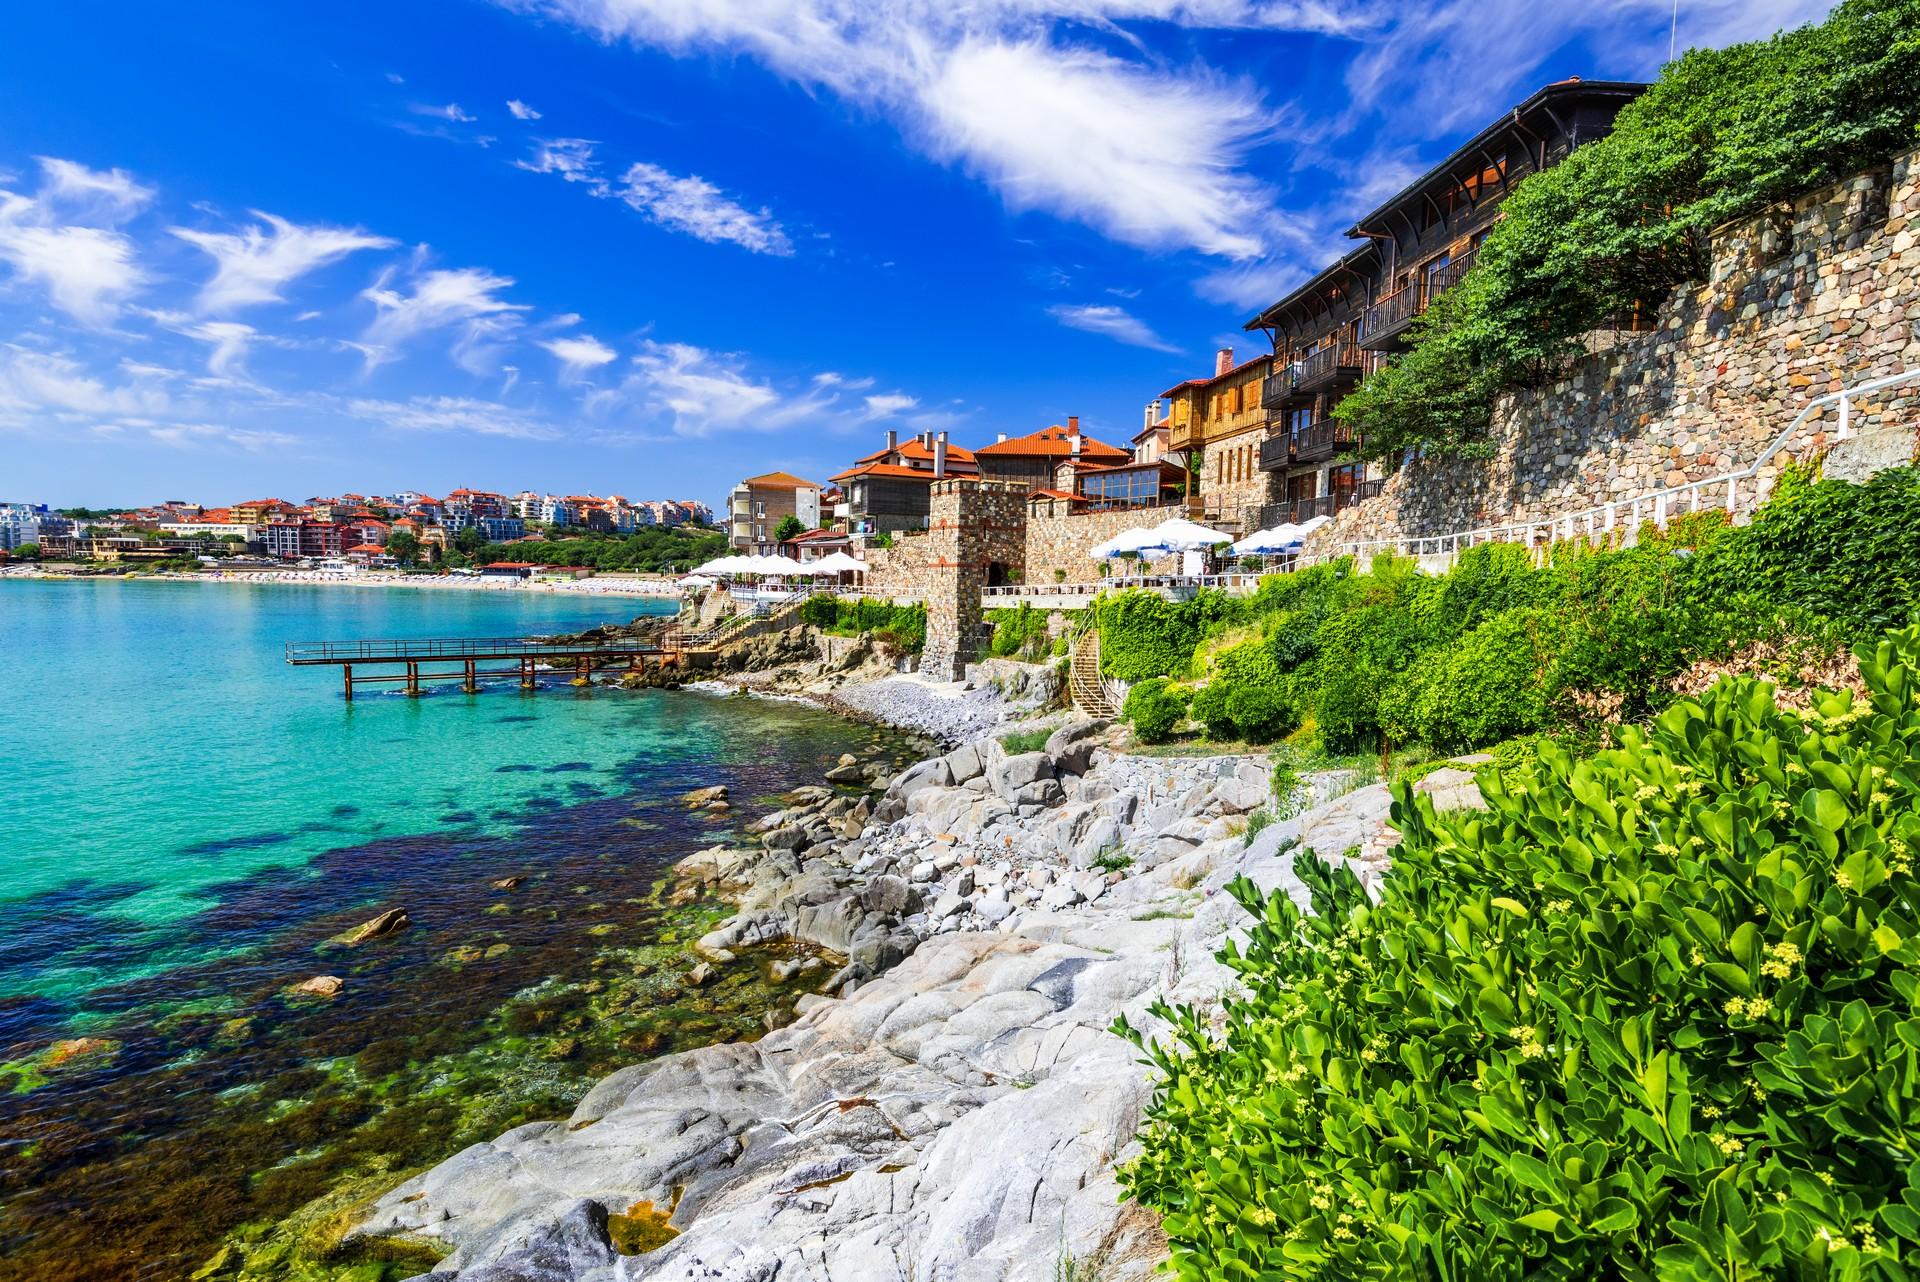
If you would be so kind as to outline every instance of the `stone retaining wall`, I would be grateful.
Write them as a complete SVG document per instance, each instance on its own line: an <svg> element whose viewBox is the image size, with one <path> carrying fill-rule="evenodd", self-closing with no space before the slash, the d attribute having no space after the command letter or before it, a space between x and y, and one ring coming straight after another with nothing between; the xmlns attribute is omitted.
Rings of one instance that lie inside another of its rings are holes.
<svg viewBox="0 0 1920 1282"><path fill-rule="evenodd" d="M1490 459L1407 462L1374 500L1349 509L1314 536L1310 551L1333 551L1346 542L1448 533L1491 524L1546 519L1747 468L1810 400L1867 379L1920 366L1920 151L1714 233L1711 276L1706 284L1678 287L1661 308L1655 332L1621 336L1616 346L1581 359L1554 383L1507 396L1495 409ZM1853 410L1851 455L1901 463L1911 457L1920 410L1920 383ZM1836 421L1829 413L1798 434L1786 453L1806 458L1834 444ZM1749 503L1769 491L1777 468L1768 467Z"/></svg>
<svg viewBox="0 0 1920 1282"><path fill-rule="evenodd" d="M1157 524L1180 513L1176 508L1154 509L1116 509L1053 517L1028 517L1026 538L1024 582L1042 586L1056 582L1055 570L1064 570L1067 576L1058 582L1089 583L1101 581L1101 564L1088 555L1094 547L1125 530Z"/></svg>

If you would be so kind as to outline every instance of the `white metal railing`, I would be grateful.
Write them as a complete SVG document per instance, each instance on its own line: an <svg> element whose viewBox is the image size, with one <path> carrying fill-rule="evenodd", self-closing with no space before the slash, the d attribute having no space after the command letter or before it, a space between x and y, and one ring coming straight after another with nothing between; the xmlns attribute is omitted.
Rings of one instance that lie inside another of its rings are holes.
<svg viewBox="0 0 1920 1282"><path fill-rule="evenodd" d="M1303 564L1351 555L1364 557L1386 553L1416 557L1453 557L1466 548L1489 542L1521 543L1531 547L1580 538L1595 540L1621 530L1630 535L1648 521L1663 530L1672 516L1720 507L1732 515L1757 498L1759 471L1793 440L1810 418L1837 404L1839 440L1851 437L1853 406L1864 397L1889 387L1920 380L1920 368L1871 380L1813 399L1747 468L1682 485L1668 487L1555 517L1493 525L1439 535L1342 542L1300 559Z"/></svg>

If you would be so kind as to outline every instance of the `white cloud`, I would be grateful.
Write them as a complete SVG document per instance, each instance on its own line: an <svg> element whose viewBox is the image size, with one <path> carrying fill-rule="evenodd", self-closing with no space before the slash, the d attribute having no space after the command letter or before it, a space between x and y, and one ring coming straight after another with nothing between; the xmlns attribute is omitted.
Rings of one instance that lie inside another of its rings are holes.
<svg viewBox="0 0 1920 1282"><path fill-rule="evenodd" d="M206 444L228 445L253 453L284 449L298 443L298 438L279 431L238 428L207 422L146 426L146 434L158 443L178 448L191 448Z"/></svg>
<svg viewBox="0 0 1920 1282"><path fill-rule="evenodd" d="M677 176L658 166L642 162L629 167L615 193L623 202L657 224L711 243L730 242L757 253L785 256L793 254L792 242L767 208L749 210L698 175Z"/></svg>
<svg viewBox="0 0 1920 1282"><path fill-rule="evenodd" d="M1153 59L1118 25L1128 21L1171 24L1191 30L1259 29L1343 33L1365 29L1344 0L901 0L882 7L856 0L521 0L520 6L562 18L602 36L678 52L715 52L753 57L787 78L884 111L929 152L981 176L1015 206L1081 219L1126 242L1152 247L1189 246L1234 257L1253 256L1271 233L1272 195L1238 166L1243 152L1276 124L1256 89L1200 67L1178 67ZM1087 42L1090 32L1119 37L1110 43L1135 51L1123 57Z"/></svg>
<svg viewBox="0 0 1920 1282"><path fill-rule="evenodd" d="M135 261L133 242L115 227L149 202L153 193L120 170L96 171L71 161L41 157L42 182L32 197L0 189L0 257L19 280L45 288L52 305L84 324L103 329L116 318L123 302L145 285L146 277Z"/></svg>
<svg viewBox="0 0 1920 1282"><path fill-rule="evenodd" d="M258 333L253 327L242 323L227 321L209 321L193 327L186 333L210 344L212 348L208 361L209 372L219 377L227 377L241 372L247 352Z"/></svg>
<svg viewBox="0 0 1920 1282"><path fill-rule="evenodd" d="M503 340L517 328L525 305L510 303L496 295L514 285L514 281L477 268L437 269L415 274L408 293L392 287L393 271L385 272L362 296L374 304L378 313L364 335L371 365L394 358L396 351L420 334L451 327L459 331L451 353L460 366L478 374L494 372Z"/></svg>
<svg viewBox="0 0 1920 1282"><path fill-rule="evenodd" d="M564 377L577 378L589 371L612 362L617 358L617 353L589 335L578 335L539 341L539 345L557 358L562 364Z"/></svg>
<svg viewBox="0 0 1920 1282"><path fill-rule="evenodd" d="M171 398L158 388L112 387L93 375L71 356L33 351L10 345L0 349L0 422L19 427L30 426L49 417L60 419L162 414L168 410Z"/></svg>
<svg viewBox="0 0 1920 1282"><path fill-rule="evenodd" d="M515 99L509 99L506 104L508 109L514 118L524 121L531 121L541 119L543 114L521 100Z"/></svg>
<svg viewBox="0 0 1920 1282"><path fill-rule="evenodd" d="M404 432L457 433L540 441L561 439L560 429L527 412L490 401L446 396L419 396L403 402L386 400L360 399L348 403L351 414Z"/></svg>
<svg viewBox="0 0 1920 1282"><path fill-rule="evenodd" d="M865 417L870 420L880 420L896 417L908 410L915 408L920 404L918 398L902 394L875 394L864 397L866 409Z"/></svg>
<svg viewBox="0 0 1920 1282"><path fill-rule="evenodd" d="M833 385L810 381L805 391L790 395L748 375L738 355L718 353L685 343L662 343L649 340L634 361L635 371L616 393L605 393L589 400L590 407L605 408L621 401L670 418L674 434L685 437L701 437L727 430L774 431L823 418L840 410L840 392Z"/></svg>
<svg viewBox="0 0 1920 1282"><path fill-rule="evenodd" d="M1124 309L1110 304L1061 305L1047 307L1047 313L1064 326L1104 336L1125 344L1166 352L1177 352L1181 350L1160 337L1147 324Z"/></svg>
<svg viewBox="0 0 1920 1282"><path fill-rule="evenodd" d="M416 114L455 123L474 123L478 118L466 112L456 102L443 105L413 104L409 109Z"/></svg>
<svg viewBox="0 0 1920 1282"><path fill-rule="evenodd" d="M595 141L576 138L560 138L539 141L533 158L513 161L515 167L537 173L558 175L567 182L590 182L596 185L595 195L610 194L606 184L598 175L594 155Z"/></svg>
<svg viewBox="0 0 1920 1282"><path fill-rule="evenodd" d="M197 305L202 312L218 313L281 300L281 288L298 278L360 250L391 248L396 242L358 229L298 225L269 213L252 211L265 226L254 224L237 233L215 233L174 226L170 233L208 253L217 263L215 275L201 290Z"/></svg>

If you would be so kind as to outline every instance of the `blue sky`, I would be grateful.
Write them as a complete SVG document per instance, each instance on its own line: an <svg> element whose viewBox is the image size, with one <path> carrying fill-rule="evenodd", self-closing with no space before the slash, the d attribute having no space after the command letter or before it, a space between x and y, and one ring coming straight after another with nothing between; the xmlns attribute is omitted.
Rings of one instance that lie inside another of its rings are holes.
<svg viewBox="0 0 1920 1282"><path fill-rule="evenodd" d="M410 0L166 5L81 1L12 12L0 72L0 498L102 504L478 487L717 499L741 475L779 467L821 480L894 429L948 428L965 445L1079 416L1089 432L1123 443L1155 391L1210 367L1216 345L1258 350L1243 318L1339 251L1350 220L1540 83L1561 77L1646 78L1667 55L1671 0L889 0ZM1681 0L1680 44L1723 44L1821 16L1820 0Z"/></svg>

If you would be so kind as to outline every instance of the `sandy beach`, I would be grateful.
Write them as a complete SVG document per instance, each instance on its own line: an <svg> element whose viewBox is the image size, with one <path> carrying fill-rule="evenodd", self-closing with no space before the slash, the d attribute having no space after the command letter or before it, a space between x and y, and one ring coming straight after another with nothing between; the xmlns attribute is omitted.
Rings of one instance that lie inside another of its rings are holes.
<svg viewBox="0 0 1920 1282"><path fill-rule="evenodd" d="M671 579L630 576L612 576L575 580L521 580L459 575L408 575L377 571L350 573L329 571L261 570L183 573L163 571L140 574L142 579L199 583L325 585L361 588L559 593L594 596L679 600L683 594ZM0 568L0 579L82 580L96 576L49 572L35 566L17 565Z"/></svg>

